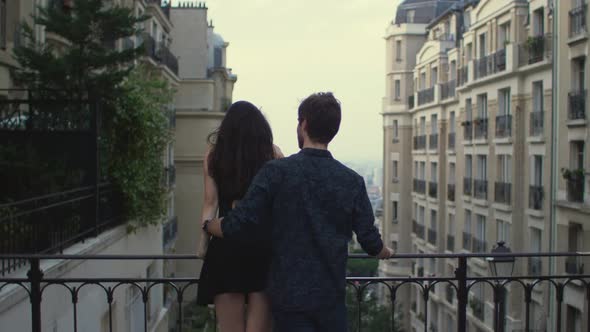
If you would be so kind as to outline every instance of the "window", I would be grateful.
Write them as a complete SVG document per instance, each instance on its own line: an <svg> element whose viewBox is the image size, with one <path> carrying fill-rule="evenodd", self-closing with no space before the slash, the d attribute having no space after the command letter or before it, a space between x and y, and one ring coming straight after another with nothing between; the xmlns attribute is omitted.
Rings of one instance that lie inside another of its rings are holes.
<svg viewBox="0 0 590 332"><path fill-rule="evenodd" d="M436 114L432 114L431 117L431 134L435 135L438 134L438 121L437 116Z"/></svg>
<svg viewBox="0 0 590 332"><path fill-rule="evenodd" d="M455 177L455 167L456 169L455 163L450 163L449 166L449 184L450 184L454 185L455 183L456 178Z"/></svg>
<svg viewBox="0 0 590 332"><path fill-rule="evenodd" d="M424 225L425 221L425 208L421 206L419 208L419 224Z"/></svg>
<svg viewBox="0 0 590 332"><path fill-rule="evenodd" d="M581 233L582 227L580 224L572 223L570 223L568 227L568 251L571 252L576 252L580 250L581 250L582 238L581 239L582 231Z"/></svg>
<svg viewBox="0 0 590 332"><path fill-rule="evenodd" d="M402 47L402 42L401 40L397 40L396 43L396 59L397 61L401 61Z"/></svg>
<svg viewBox="0 0 590 332"><path fill-rule="evenodd" d="M509 222L497 219L497 242L498 242L502 241L506 243L510 243L510 231L511 225Z"/></svg>
<svg viewBox="0 0 590 332"><path fill-rule="evenodd" d="M465 158L465 178L472 178L472 172L473 174L472 168L472 155L466 155Z"/></svg>
<svg viewBox="0 0 590 332"><path fill-rule="evenodd" d="M398 203L399 202L396 201L392 202L392 222L393 224L397 224L398 222Z"/></svg>
<svg viewBox="0 0 590 332"><path fill-rule="evenodd" d="M223 66L222 62L223 52L222 48L220 47L215 47L214 50L214 67L219 68Z"/></svg>
<svg viewBox="0 0 590 332"><path fill-rule="evenodd" d="M406 22L409 23L414 23L415 15L415 10L407 10L406 13Z"/></svg>
<svg viewBox="0 0 590 332"><path fill-rule="evenodd" d="M437 182L437 174L438 172L437 163L433 162L431 164L431 182Z"/></svg>
<svg viewBox="0 0 590 332"><path fill-rule="evenodd" d="M420 90L424 90L426 87L426 73L424 72L423 71L420 75Z"/></svg>
<svg viewBox="0 0 590 332"><path fill-rule="evenodd" d="M580 169L584 169L584 141L572 141L571 146L571 157L572 155L571 164L571 168L574 170Z"/></svg>
<svg viewBox="0 0 590 332"><path fill-rule="evenodd" d="M510 39L510 22L506 22L498 27L498 43L497 48L500 49L504 49L506 44L509 43Z"/></svg>
<svg viewBox="0 0 590 332"><path fill-rule="evenodd" d="M476 215L476 228L474 236L479 242L474 251L479 252L483 252L487 250L485 246L486 223L486 217L482 215Z"/></svg>
<svg viewBox="0 0 590 332"><path fill-rule="evenodd" d="M467 98L465 101L465 120L468 121L472 121L473 117L472 104L472 100L471 98Z"/></svg>
<svg viewBox="0 0 590 332"><path fill-rule="evenodd" d="M395 100L400 100L401 94L401 84L400 80L395 80L394 84L395 86L394 96Z"/></svg>
<svg viewBox="0 0 590 332"><path fill-rule="evenodd" d="M449 128L449 132L451 133L455 133L456 129L456 118L455 113L453 110L451 113L450 111Z"/></svg>
<svg viewBox="0 0 590 332"><path fill-rule="evenodd" d="M530 241L530 248L531 252L541 252L541 243L542 231L539 229L531 227L530 230L531 237Z"/></svg>
<svg viewBox="0 0 590 332"><path fill-rule="evenodd" d="M425 180L425 173L426 163L424 162L420 162L420 178L421 180Z"/></svg>
<svg viewBox="0 0 590 332"><path fill-rule="evenodd" d="M449 74L450 80L455 80L456 78L457 65L455 60L452 60L450 66L450 72Z"/></svg>
<svg viewBox="0 0 590 332"><path fill-rule="evenodd" d="M533 157L532 155L531 170L531 178L530 180L532 185L538 187L542 186L543 180L543 156L541 155L534 155Z"/></svg>
<svg viewBox="0 0 590 332"><path fill-rule="evenodd" d="M393 138L396 139L398 138L398 120L393 120L393 131L392 135L393 133Z"/></svg>
<svg viewBox="0 0 590 332"><path fill-rule="evenodd" d="M447 234L453 236L455 235L455 215L453 214L449 214L448 217L447 230Z"/></svg>
<svg viewBox="0 0 590 332"><path fill-rule="evenodd" d="M473 48L472 43L468 43L466 47L465 56L465 61L468 62L472 60Z"/></svg>
<svg viewBox="0 0 590 332"><path fill-rule="evenodd" d="M478 116L479 119L487 119L487 94L481 94L477 96L477 100Z"/></svg>
<svg viewBox="0 0 590 332"><path fill-rule="evenodd" d="M7 11L6 0L0 0L0 48L5 48L6 46L6 42L7 22Z"/></svg>
<svg viewBox="0 0 590 332"><path fill-rule="evenodd" d="M572 87L579 92L584 92L586 84L585 79L585 69L586 57L580 57L573 60L572 77L573 82L572 83Z"/></svg>
<svg viewBox="0 0 590 332"><path fill-rule="evenodd" d="M476 176L477 174L477 179L482 180L486 180L487 178L487 156L485 155L478 155L477 158L477 171Z"/></svg>
<svg viewBox="0 0 590 332"><path fill-rule="evenodd" d="M465 29L469 29L471 21L470 18L470 11L466 11L464 15L463 14L463 19L464 27Z"/></svg>
<svg viewBox="0 0 590 332"><path fill-rule="evenodd" d="M431 210L430 219L430 229L434 231L438 230L437 229L437 211L435 210Z"/></svg>
<svg viewBox="0 0 590 332"><path fill-rule="evenodd" d="M533 112L542 112L544 108L543 105L543 81L536 81L538 82L533 82Z"/></svg>
<svg viewBox="0 0 590 332"><path fill-rule="evenodd" d="M498 155L498 182L505 183L511 183L511 155Z"/></svg>
<svg viewBox="0 0 590 332"><path fill-rule="evenodd" d="M478 38L479 44L478 42L479 50L479 58L482 58L486 56L488 52L487 50L487 46L486 42L487 42L485 33L483 33L479 35L479 40Z"/></svg>
<svg viewBox="0 0 590 332"><path fill-rule="evenodd" d="M431 70L431 87L434 87L438 82L438 69L437 67L433 67Z"/></svg>
<svg viewBox="0 0 590 332"><path fill-rule="evenodd" d="M414 174L415 178L419 179L419 164L416 160L414 163Z"/></svg>
<svg viewBox="0 0 590 332"><path fill-rule="evenodd" d="M511 104L510 97L510 88L506 88L506 89L499 90L498 94L499 104L499 115L510 115L511 111L510 110L511 106L509 105Z"/></svg>
<svg viewBox="0 0 590 332"><path fill-rule="evenodd" d="M420 133L421 135L425 135L426 133L426 117L421 117L420 120Z"/></svg>
<svg viewBox="0 0 590 332"><path fill-rule="evenodd" d="M533 32L535 36L541 36L543 35L545 30L544 27L544 9L542 8L538 8L540 9L535 10L533 14Z"/></svg>
<svg viewBox="0 0 590 332"><path fill-rule="evenodd" d="M398 177L398 161L393 161L392 170L392 177L393 179L397 179Z"/></svg>

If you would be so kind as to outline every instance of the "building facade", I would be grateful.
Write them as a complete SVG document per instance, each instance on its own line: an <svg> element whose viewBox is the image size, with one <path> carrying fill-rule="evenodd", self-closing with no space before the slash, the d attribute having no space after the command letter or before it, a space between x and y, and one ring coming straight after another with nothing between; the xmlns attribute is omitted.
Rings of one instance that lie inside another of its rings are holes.
<svg viewBox="0 0 590 332"><path fill-rule="evenodd" d="M426 253L470 253L489 252L497 242L503 241L515 252L583 251L584 220L588 220L588 176L586 102L587 8L585 3L574 1L496 1L483 0L456 2L434 17L419 14L422 9L413 1L404 1L398 9L396 19L387 29L386 76L386 96L383 101L384 137L384 213L381 226L388 241L401 252ZM425 302L419 289L413 290L409 326L417 330L423 330L427 308L429 326L445 331L454 330L456 300L452 288L440 286ZM468 313L471 331L491 331L493 326L493 295L490 287L477 285L471 289ZM381 273L392 276L415 275L452 275L457 267L455 261L418 259L412 263L381 263ZM548 260L532 259L517 259L514 275L536 275L552 273L580 273L584 262L562 259ZM539 287L531 294L531 326L538 330L547 330L547 319L555 309L550 306L548 287ZM582 319L587 311L584 292L574 286L568 286L566 331L575 331L584 326ZM523 329L524 293L516 287L508 287L505 301L507 331ZM472 259L469 263L469 275L474 277L490 275L486 260Z"/></svg>

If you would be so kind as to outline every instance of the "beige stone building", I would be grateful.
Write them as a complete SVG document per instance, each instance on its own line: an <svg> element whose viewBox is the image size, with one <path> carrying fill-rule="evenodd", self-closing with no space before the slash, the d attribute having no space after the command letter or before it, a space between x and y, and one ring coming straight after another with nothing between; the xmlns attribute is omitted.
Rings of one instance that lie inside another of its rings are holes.
<svg viewBox="0 0 590 332"><path fill-rule="evenodd" d="M384 214L381 227L386 238L399 252L430 253L489 252L498 241L504 241L515 252L584 251L583 241L589 218L589 200L588 167L587 147L589 134L586 124L588 72L585 68L588 49L586 4L579 1L518 0L483 0L459 2L447 5L443 12L433 16L428 10L443 5L444 1L404 1L398 8L396 18L386 30L386 96L383 100L384 150ZM408 324L415 330L423 330L427 309L429 326L442 331L456 330L456 299L452 289L438 285L426 304L419 289L412 289ZM382 275L398 276L419 275L453 276L457 260L419 259L413 262L395 261L380 264ZM468 313L469 331L492 331L494 301L490 287L477 286L471 289ZM554 273L579 273L585 264L575 259L517 259L514 275L536 275ZM584 292L571 285L566 290L564 330L575 331L586 326L582 319L587 311ZM548 319L555 310L550 305L548 288L542 286L534 289L530 307L532 328L548 332ZM522 290L509 286L506 306L508 331L523 329L524 303ZM482 259L470 259L468 269L469 276L489 276L488 264ZM570 169L569 180L564 179L560 169ZM555 150L552 146L552 129L557 130ZM553 52L555 39L559 47Z"/></svg>

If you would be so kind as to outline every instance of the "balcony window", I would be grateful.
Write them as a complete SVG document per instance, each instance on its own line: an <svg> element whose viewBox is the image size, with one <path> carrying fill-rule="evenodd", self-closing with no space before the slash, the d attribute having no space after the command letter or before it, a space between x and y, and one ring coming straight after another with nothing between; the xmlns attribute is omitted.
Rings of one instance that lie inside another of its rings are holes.
<svg viewBox="0 0 590 332"><path fill-rule="evenodd" d="M402 60L402 42L401 40L397 40L396 43L396 61L401 62Z"/></svg>
<svg viewBox="0 0 590 332"><path fill-rule="evenodd" d="M511 176L512 172L511 167L511 155L498 155L498 163L497 167L498 173L498 181L495 185L495 200L496 202L509 205L511 201Z"/></svg>
<svg viewBox="0 0 590 332"><path fill-rule="evenodd" d="M418 92L418 105L424 105L422 104L432 103L434 100L434 86L433 86L429 88L425 88L419 91Z"/></svg>
<svg viewBox="0 0 590 332"><path fill-rule="evenodd" d="M562 175L566 181L567 197L569 201L576 202L584 202L584 182L585 178L584 161L584 151L585 145L584 141L571 141L571 169L564 169Z"/></svg>
<svg viewBox="0 0 590 332"><path fill-rule="evenodd" d="M472 101L469 97L465 102L465 113L464 132L464 140L468 141L472 139L473 135L473 116L472 105Z"/></svg>
<svg viewBox="0 0 590 332"><path fill-rule="evenodd" d="M401 81L399 80L395 80L394 83L394 100L399 101L401 97Z"/></svg>
<svg viewBox="0 0 590 332"><path fill-rule="evenodd" d="M437 67L433 67L431 70L431 82L430 86L433 87L438 83L438 69Z"/></svg>
<svg viewBox="0 0 590 332"><path fill-rule="evenodd" d="M529 190L529 208L536 210L541 210L543 206L544 197L543 178L543 156L539 155L535 155L531 157L530 184Z"/></svg>
<svg viewBox="0 0 590 332"><path fill-rule="evenodd" d="M496 118L496 137L502 138L511 136L512 119L511 116L511 100L510 87L505 89L499 90L498 94L499 104L499 113Z"/></svg>
<svg viewBox="0 0 590 332"><path fill-rule="evenodd" d="M543 86L543 81L533 82L533 108L530 117L530 136L539 136L543 134L544 128L544 109Z"/></svg>
<svg viewBox="0 0 590 332"><path fill-rule="evenodd" d="M479 199L483 199L483 200L487 199L488 186L487 177L487 155L477 155L477 170L476 177L474 181L475 193L475 197Z"/></svg>
<svg viewBox="0 0 590 332"><path fill-rule="evenodd" d="M577 1L574 6L569 12L569 25L570 29L569 33L571 39L578 36L583 35L587 32L587 4L582 1Z"/></svg>
<svg viewBox="0 0 590 332"><path fill-rule="evenodd" d="M580 57L572 60L572 82L573 90L569 94L569 120L582 120L586 119L586 103L587 95L585 78L586 68L586 57Z"/></svg>
<svg viewBox="0 0 590 332"><path fill-rule="evenodd" d="M542 232L539 228L530 227L530 252L541 252L542 248L541 244L542 242ZM530 257L529 260L529 274L534 276L542 274L542 260L538 257Z"/></svg>
<svg viewBox="0 0 590 332"><path fill-rule="evenodd" d="M393 180L397 180L399 175L398 174L398 161L396 160L392 162L392 178Z"/></svg>
<svg viewBox="0 0 590 332"><path fill-rule="evenodd" d="M576 223L570 223L568 227L568 252L577 252L581 250L583 229L581 225ZM566 273L571 274L583 274L583 265L579 257L566 257L565 269Z"/></svg>
<svg viewBox="0 0 590 332"><path fill-rule="evenodd" d="M543 8L539 8L533 12L533 32L535 36L542 36L545 32L544 20L545 20L544 14L544 10Z"/></svg>
<svg viewBox="0 0 590 332"><path fill-rule="evenodd" d="M448 148L452 150L456 149L455 148L456 142L456 132L455 134L456 128L456 123L455 112L451 112L450 114L449 125L448 144Z"/></svg>
<svg viewBox="0 0 590 332"><path fill-rule="evenodd" d="M498 42L497 49L502 49L506 47L506 46L510 41L510 22L506 22L498 27Z"/></svg>
<svg viewBox="0 0 590 332"><path fill-rule="evenodd" d="M434 245L436 245L437 241L437 211L433 210L431 210L430 219L430 227L428 230L428 242Z"/></svg>
<svg viewBox="0 0 590 332"><path fill-rule="evenodd" d="M482 252L486 252L487 250L486 240L485 236L486 232L486 217L481 215L476 215L476 227L473 239L472 251L476 253Z"/></svg>
<svg viewBox="0 0 590 332"><path fill-rule="evenodd" d="M471 231L472 215L471 211L467 210L465 210L465 216L463 232L463 249L471 251L471 246L472 240Z"/></svg>
<svg viewBox="0 0 590 332"><path fill-rule="evenodd" d="M398 120L393 120L392 127L392 134L394 142L395 143L396 143L395 140L399 139L399 131Z"/></svg>
<svg viewBox="0 0 590 332"><path fill-rule="evenodd" d="M487 94L482 94L477 96L477 110L478 114L477 119L473 122L475 122L475 129L474 134L475 138L483 139L487 138L488 131L488 127Z"/></svg>
<svg viewBox="0 0 590 332"><path fill-rule="evenodd" d="M396 201L392 202L392 222L393 224L397 224L398 222L398 203L399 202Z"/></svg>
<svg viewBox="0 0 590 332"><path fill-rule="evenodd" d="M510 231L511 225L509 222L498 219L497 220L497 242L498 242L502 241L506 243L510 243Z"/></svg>

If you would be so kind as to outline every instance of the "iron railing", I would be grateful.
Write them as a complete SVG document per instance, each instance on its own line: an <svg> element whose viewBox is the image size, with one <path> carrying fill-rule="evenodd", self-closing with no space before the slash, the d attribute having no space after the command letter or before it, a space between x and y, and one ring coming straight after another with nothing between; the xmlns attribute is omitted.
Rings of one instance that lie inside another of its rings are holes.
<svg viewBox="0 0 590 332"><path fill-rule="evenodd" d="M474 127L474 138L477 139L487 139L488 135L488 119L486 118L479 118L474 121L475 126Z"/></svg>
<svg viewBox="0 0 590 332"><path fill-rule="evenodd" d="M430 150L434 150L438 149L438 141L439 135L437 134L430 134L429 137L429 148Z"/></svg>
<svg viewBox="0 0 590 332"><path fill-rule="evenodd" d="M544 112L542 111L535 111L530 113L530 136L540 136L543 134L544 130Z"/></svg>
<svg viewBox="0 0 590 332"><path fill-rule="evenodd" d="M569 120L582 120L586 119L586 99L587 93L586 89L581 91L573 91L568 94L569 102L569 110L568 114L569 116Z"/></svg>
<svg viewBox="0 0 590 332"><path fill-rule="evenodd" d="M421 150L426 149L426 140L427 136L425 135L421 135L417 136L414 136L413 141L414 139L414 150Z"/></svg>
<svg viewBox="0 0 590 332"><path fill-rule="evenodd" d="M471 196L473 192L473 179L471 178L464 178L463 181L463 194L466 196Z"/></svg>
<svg viewBox="0 0 590 332"><path fill-rule="evenodd" d="M437 198L438 194L438 183L436 182L432 182L431 180L428 185L428 193L431 198Z"/></svg>
<svg viewBox="0 0 590 332"><path fill-rule="evenodd" d="M496 116L496 137L501 138L511 137L512 133L511 134L512 124L512 116L509 114L503 114L505 115L500 115Z"/></svg>
<svg viewBox="0 0 590 332"><path fill-rule="evenodd" d="M456 145L456 133L454 132L450 132L448 135L448 148L452 150L454 150Z"/></svg>
<svg viewBox="0 0 590 332"><path fill-rule="evenodd" d="M445 100L456 96L456 80L451 80L449 81L441 84L441 100Z"/></svg>
<svg viewBox="0 0 590 332"><path fill-rule="evenodd" d="M504 204L509 205L511 204L511 191L512 185L511 183L497 182L495 184L495 202Z"/></svg>
<svg viewBox="0 0 590 332"><path fill-rule="evenodd" d="M460 87L468 83L468 64L465 64L464 66L458 69L457 70L457 87Z"/></svg>
<svg viewBox="0 0 590 332"><path fill-rule="evenodd" d="M432 229L428 229L428 242L433 245L436 245L437 241L437 231Z"/></svg>
<svg viewBox="0 0 590 332"><path fill-rule="evenodd" d="M413 186L414 192L425 195L424 194L426 193L426 182L425 180L415 179L413 181Z"/></svg>
<svg viewBox="0 0 590 332"><path fill-rule="evenodd" d="M487 180L479 179L474 179L475 198L479 199L486 200L488 195L488 182Z"/></svg>
<svg viewBox="0 0 590 332"><path fill-rule="evenodd" d="M570 38L576 37L585 34L587 31L587 3L582 4L582 5L572 9L569 12L569 34Z"/></svg>
<svg viewBox="0 0 590 332"><path fill-rule="evenodd" d="M163 64L168 68L175 74L178 75L179 66L177 58L164 43L157 43L151 35L144 33L142 37L144 44L146 55L153 59L155 62Z"/></svg>
<svg viewBox="0 0 590 332"><path fill-rule="evenodd" d="M464 139L465 141L469 141L472 140L473 136L473 122L471 121L465 121L463 122L464 130Z"/></svg>
<svg viewBox="0 0 590 332"><path fill-rule="evenodd" d="M474 60L475 70L475 80L480 79L488 76L506 70L506 50L502 49L494 53Z"/></svg>
<svg viewBox="0 0 590 332"><path fill-rule="evenodd" d="M543 186L533 185L532 184L529 188L529 208L535 210L540 210L543 208L544 196L544 190Z"/></svg>
<svg viewBox="0 0 590 332"><path fill-rule="evenodd" d="M424 104L430 103L434 101L434 91L435 87L433 85L432 87L422 90L418 91L418 106L420 106Z"/></svg>
<svg viewBox="0 0 590 332"><path fill-rule="evenodd" d="M546 59L550 59L552 52L552 34L545 34L547 35L533 36L529 37L526 42L519 45L519 66L521 67L540 62Z"/></svg>
<svg viewBox="0 0 590 332"><path fill-rule="evenodd" d="M447 187L447 199L450 201L454 202L455 200L455 185L454 183L452 184L448 184Z"/></svg>

